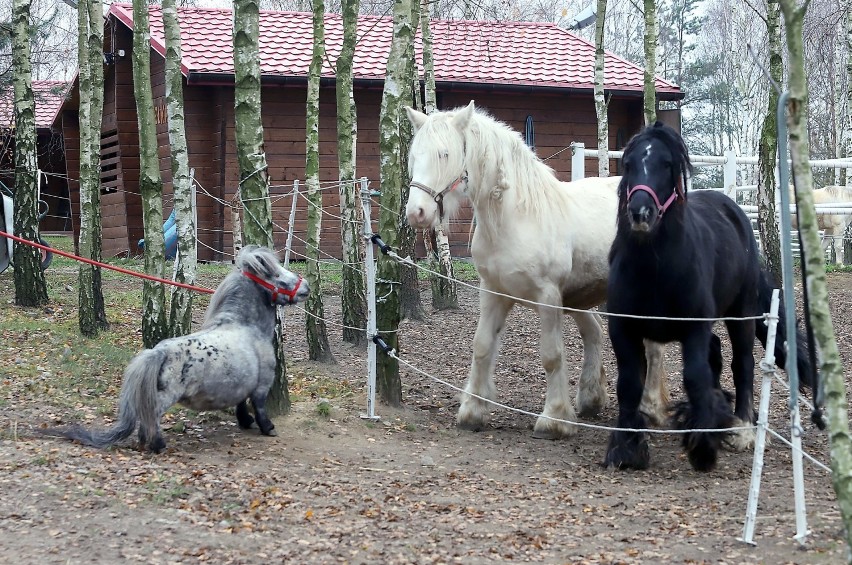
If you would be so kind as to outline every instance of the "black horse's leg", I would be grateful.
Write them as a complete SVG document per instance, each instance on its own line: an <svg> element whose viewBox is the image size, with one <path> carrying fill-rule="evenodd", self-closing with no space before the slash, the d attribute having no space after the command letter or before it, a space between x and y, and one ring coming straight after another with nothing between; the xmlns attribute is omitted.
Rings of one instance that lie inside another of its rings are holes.
<svg viewBox="0 0 852 565"><path fill-rule="evenodd" d="M678 426L682 429L717 429L730 427L732 417L729 405L722 391L715 386L715 378L708 359L711 346L711 333L709 325L701 324L683 339L684 384L688 399L688 405L681 408L675 418ZM684 434L683 445L693 468L698 471L708 471L714 468L723 437L722 433L694 431Z"/></svg>
<svg viewBox="0 0 852 565"><path fill-rule="evenodd" d="M262 434L269 436L276 436L277 434L274 429L274 425L269 418L266 412L265 405L268 393L268 391L261 392L255 391L250 397L254 410L256 420Z"/></svg>
<svg viewBox="0 0 852 565"><path fill-rule="evenodd" d="M249 414L249 412L247 404L247 400L244 400L236 405L236 417L240 428L245 429L250 429L255 421L253 417Z"/></svg>
<svg viewBox="0 0 852 565"><path fill-rule="evenodd" d="M743 321L727 321L727 327L732 347L732 362L731 366L736 392L735 408L734 413L743 423L750 424L755 422L753 392L754 370L754 356L753 352L755 331L755 320L747 320Z"/></svg>
<svg viewBox="0 0 852 565"><path fill-rule="evenodd" d="M631 322L615 318L610 318L609 325L610 336L616 356L618 370L617 393L619 411L617 428L643 428L647 426L645 416L638 410L643 393L643 380L645 360L643 339L637 332L631 332ZM611 434L604 463L607 467L645 469L649 466L650 458L647 433L618 430Z"/></svg>
<svg viewBox="0 0 852 565"><path fill-rule="evenodd" d="M720 381L723 368L723 361L721 339L715 333L711 333L709 353L709 362L711 371L713 375L715 387L721 390L721 385Z"/></svg>

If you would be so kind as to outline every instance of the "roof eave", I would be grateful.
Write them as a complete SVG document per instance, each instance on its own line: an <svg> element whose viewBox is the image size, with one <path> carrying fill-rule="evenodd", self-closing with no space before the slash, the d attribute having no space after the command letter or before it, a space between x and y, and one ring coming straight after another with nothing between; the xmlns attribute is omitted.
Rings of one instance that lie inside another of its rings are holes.
<svg viewBox="0 0 852 565"><path fill-rule="evenodd" d="M482 91L563 95L568 94L590 94L593 88L543 85L534 85L436 80L436 86L443 91ZM189 71L186 76L188 85L235 85L234 73ZM261 75L261 85L305 87L307 83L307 76ZM605 88L605 92L614 96L642 98L643 94L642 90L611 88ZM382 88L385 80L376 78L354 78L354 84L362 88ZM658 100L677 101L686 97L683 91L658 91ZM334 76L320 78L320 87L332 87L337 83Z"/></svg>

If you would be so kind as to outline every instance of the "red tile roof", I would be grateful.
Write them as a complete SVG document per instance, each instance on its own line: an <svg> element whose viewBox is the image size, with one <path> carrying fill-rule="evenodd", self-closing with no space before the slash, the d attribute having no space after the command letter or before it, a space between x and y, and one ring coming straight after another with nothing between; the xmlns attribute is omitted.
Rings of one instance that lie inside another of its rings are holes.
<svg viewBox="0 0 852 565"><path fill-rule="evenodd" d="M66 96L68 83L61 81L33 81L32 85L35 99L35 120L37 128L50 128ZM4 91L0 91L0 128L14 127L14 115L13 111L14 93L13 86L9 85Z"/></svg>
<svg viewBox="0 0 852 565"><path fill-rule="evenodd" d="M436 82L443 82L581 89L592 89L594 85L594 45L551 23L462 21L436 21L432 22ZM183 70L185 75L233 74L232 10L200 8L181 8L179 13L182 30ZM310 13L262 11L260 17L261 71L263 75L304 78L307 74L312 53L312 22ZM360 16L358 23L359 40L354 60L355 79L383 79L393 31L392 17ZM608 53L605 64L605 87L614 90L641 92L643 87L643 68ZM325 31L328 56L323 69L323 77L333 77L335 73L328 61L334 61L340 52L343 34L341 16L334 14L325 14ZM161 10L150 6L151 46L162 56L165 52ZM132 7L127 4L112 4L108 13L132 29ZM680 87L657 77L657 93L678 96ZM416 46L418 61L422 58L419 32Z"/></svg>

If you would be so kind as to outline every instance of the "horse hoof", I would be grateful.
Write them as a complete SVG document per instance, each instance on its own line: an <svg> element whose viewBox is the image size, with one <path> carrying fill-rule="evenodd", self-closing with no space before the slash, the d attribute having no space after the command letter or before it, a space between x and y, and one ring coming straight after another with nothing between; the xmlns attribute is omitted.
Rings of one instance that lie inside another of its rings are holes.
<svg viewBox="0 0 852 565"><path fill-rule="evenodd" d="M547 430L534 430L532 436L534 439L553 440L557 440L563 437L551 429Z"/></svg>
<svg viewBox="0 0 852 565"><path fill-rule="evenodd" d="M483 422L458 421L456 426L460 429L472 432L478 432L483 431L484 427L485 427Z"/></svg>
<svg viewBox="0 0 852 565"><path fill-rule="evenodd" d="M273 437L279 436L277 432L274 428L274 427L262 432L262 434L266 436Z"/></svg>
<svg viewBox="0 0 852 565"><path fill-rule="evenodd" d="M707 472L713 470L716 465L718 457L718 449L721 444L722 439L718 433L696 432L685 434L683 441L684 446L686 449L689 462L694 470L700 472Z"/></svg>
<svg viewBox="0 0 852 565"><path fill-rule="evenodd" d="M611 435L604 462L604 466L608 468L646 470L650 464L650 452L646 434L642 433L622 432L615 432Z"/></svg>
<svg viewBox="0 0 852 565"><path fill-rule="evenodd" d="M606 393L595 395L590 395L582 398L578 395L576 400L577 412L582 418L593 418L599 416L607 401Z"/></svg>

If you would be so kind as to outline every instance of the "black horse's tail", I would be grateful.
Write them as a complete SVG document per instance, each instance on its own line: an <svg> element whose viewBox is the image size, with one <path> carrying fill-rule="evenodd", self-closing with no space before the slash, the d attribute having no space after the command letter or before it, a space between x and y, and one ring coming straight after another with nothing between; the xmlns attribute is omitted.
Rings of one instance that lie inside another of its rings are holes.
<svg viewBox="0 0 852 565"><path fill-rule="evenodd" d="M90 430L78 425L61 428L50 428L37 431L41 434L68 438L96 448L106 448L130 436L139 422L143 437L150 438L154 437L158 426L158 411L157 388L158 377L166 354L156 349L149 349L141 352L130 362L125 371L119 402L118 415L118 422L110 428L103 430Z"/></svg>
<svg viewBox="0 0 852 565"><path fill-rule="evenodd" d="M803 332L797 329L796 334L796 354L799 386L800 390L810 389L816 391L818 374L810 354L807 339ZM786 323L796 323L786 320L785 315L783 298L782 296L779 306L777 330L774 353L778 367L786 367ZM772 278L769 272L763 269L761 273L759 288L759 304L761 312L770 312L772 293L776 286L771 283ZM766 348L768 329L767 325L759 319L756 323L756 334L762 345Z"/></svg>

